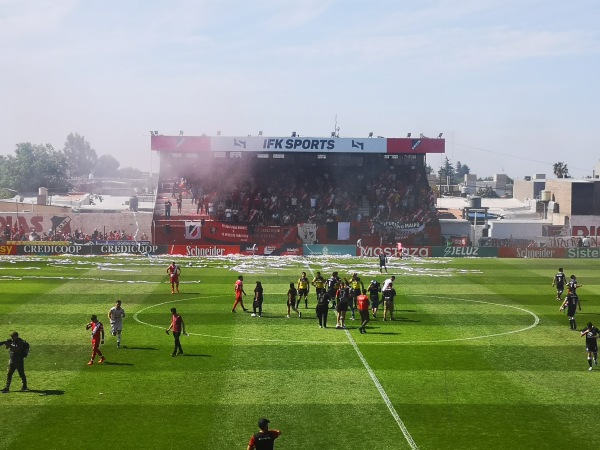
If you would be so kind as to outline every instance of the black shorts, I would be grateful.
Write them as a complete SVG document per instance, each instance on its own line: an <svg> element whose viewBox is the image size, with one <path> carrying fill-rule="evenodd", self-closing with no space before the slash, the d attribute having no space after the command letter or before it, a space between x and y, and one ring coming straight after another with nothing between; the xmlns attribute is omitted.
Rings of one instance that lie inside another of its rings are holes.
<svg viewBox="0 0 600 450"><path fill-rule="evenodd" d="M348 302L346 301L342 301L344 302L338 302L336 306L336 311L340 312L344 312L348 310Z"/></svg>
<svg viewBox="0 0 600 450"><path fill-rule="evenodd" d="M323 314L327 315L329 310L329 307L327 303L323 303L316 306L315 310L317 314Z"/></svg>
<svg viewBox="0 0 600 450"><path fill-rule="evenodd" d="M298 291L298 295L299 297L303 296L307 296L308 294L308 289L299 289Z"/></svg>
<svg viewBox="0 0 600 450"><path fill-rule="evenodd" d="M597 343L593 343L595 344L587 344L586 350L587 352L596 353L598 352L598 348Z"/></svg>
<svg viewBox="0 0 600 450"><path fill-rule="evenodd" d="M574 307L568 307L567 310L567 316L570 317L574 317L576 313L577 308L575 307L577 306L572 306Z"/></svg>

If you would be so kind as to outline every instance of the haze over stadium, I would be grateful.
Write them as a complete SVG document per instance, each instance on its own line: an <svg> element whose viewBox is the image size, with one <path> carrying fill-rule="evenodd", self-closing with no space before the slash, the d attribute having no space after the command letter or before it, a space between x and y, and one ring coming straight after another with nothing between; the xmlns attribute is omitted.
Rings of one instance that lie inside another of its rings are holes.
<svg viewBox="0 0 600 450"><path fill-rule="evenodd" d="M574 178L591 175L600 142L596 129L599 90L593 88L598 77L600 38L597 28L600 10L596 2L582 0L567 4L556 1L432 1L425 4L378 0L373 2L312 1L209 2L205 1L94 3L72 0L51 0L43 3L1 0L0 33L4 43L0 52L5 68L0 75L0 95L3 100L0 124L0 154L12 154L18 142L49 143L59 150L70 132L82 134L99 155L112 154L124 166L157 171L158 158L150 152L150 129L166 135L193 135L256 136L260 130L267 136L329 136L338 126L340 137L364 137L373 132L374 136L403 137L408 134L446 137L446 154L453 164L460 161L481 177L501 172L517 178L534 173L552 173L552 164L564 160ZM437 170L441 163L441 156L426 161Z"/></svg>

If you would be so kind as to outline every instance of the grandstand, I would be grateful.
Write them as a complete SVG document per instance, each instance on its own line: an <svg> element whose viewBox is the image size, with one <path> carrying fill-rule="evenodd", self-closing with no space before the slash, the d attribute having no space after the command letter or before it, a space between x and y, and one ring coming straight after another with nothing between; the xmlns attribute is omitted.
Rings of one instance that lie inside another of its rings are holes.
<svg viewBox="0 0 600 450"><path fill-rule="evenodd" d="M445 152L445 139L415 138L343 138L285 137L165 136L152 133L151 149L158 152L160 163L158 191L153 220L153 243L158 244L236 244L283 245L356 243L360 238L363 245L395 245L398 241L410 245L440 245L441 237L434 196L426 177L426 154ZM169 218L166 214L165 205L168 201L172 204Z"/></svg>

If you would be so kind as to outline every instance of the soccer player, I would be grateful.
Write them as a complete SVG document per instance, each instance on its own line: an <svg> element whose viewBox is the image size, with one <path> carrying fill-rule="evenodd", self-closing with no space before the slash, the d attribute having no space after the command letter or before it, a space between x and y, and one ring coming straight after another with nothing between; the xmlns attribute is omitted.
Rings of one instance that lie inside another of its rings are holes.
<svg viewBox="0 0 600 450"><path fill-rule="evenodd" d="M386 290L390 285L395 282L395 276L391 276L391 277L383 281L382 291Z"/></svg>
<svg viewBox="0 0 600 450"><path fill-rule="evenodd" d="M290 283L288 292L287 293L287 318L291 318L290 317L291 310L295 311L300 319L302 317L302 313L298 310L297 306L297 298L298 292L294 285L294 283Z"/></svg>
<svg viewBox="0 0 600 450"><path fill-rule="evenodd" d="M361 280L357 273L353 273L349 284L350 288L350 296L351 298L349 304L351 311L351 320L355 320L355 310L357 307L357 298L361 293L364 289L364 285Z"/></svg>
<svg viewBox="0 0 600 450"><path fill-rule="evenodd" d="M235 296L235 301L232 310L233 314L234 312L235 314L237 305L240 304L244 312L248 311L247 310L244 306L242 298L242 293L244 296L248 294L246 294L243 288L243 276L239 274L237 281L236 281L234 286Z"/></svg>
<svg viewBox="0 0 600 450"><path fill-rule="evenodd" d="M581 311L581 306L579 305L579 301L578 297L571 292L569 292L566 297L565 300L559 310L561 313L565 309L567 309L567 315L569 319L570 327L571 330L575 330L577 329L576 325L575 316L577 309L578 304Z"/></svg>
<svg viewBox="0 0 600 450"><path fill-rule="evenodd" d="M338 272L336 270L326 282L327 293L332 301L332 310L336 305L336 299L338 290L340 286L341 281L338 276Z"/></svg>
<svg viewBox="0 0 600 450"><path fill-rule="evenodd" d="M96 315L92 315L89 322L86 326L86 330L92 330L91 335L92 353L91 358L87 365L93 365L96 355L100 356L98 363L100 364L104 362L105 358L99 348L100 344L104 344L104 328L102 323L98 319Z"/></svg>
<svg viewBox="0 0 600 450"><path fill-rule="evenodd" d="M367 289L369 293L371 306L374 319L376 315L378 309L379 301L379 293L381 290L381 286L377 280L372 280L369 285Z"/></svg>
<svg viewBox="0 0 600 450"><path fill-rule="evenodd" d="M170 311L172 315L171 322L170 326L166 330L166 334L169 334L169 331L172 330L174 339L174 349L171 356L182 355L184 354L180 341L181 334L188 335L185 331L185 325L183 320L181 316L177 313L176 308L171 308Z"/></svg>
<svg viewBox="0 0 600 450"><path fill-rule="evenodd" d="M346 315L348 308L350 300L351 302L349 289L344 282L341 282L338 290L336 295L337 299L336 311L337 313L337 319L336 328L341 329L345 328L345 321Z"/></svg>
<svg viewBox="0 0 600 450"><path fill-rule="evenodd" d="M586 329L581 332L581 337L586 336L586 350L588 354L587 358L588 360L589 368L588 370L592 371L592 356L593 358L594 365L597 365L598 351L597 341L600 336L600 330L594 326L593 326L592 322L588 322Z"/></svg>
<svg viewBox="0 0 600 450"><path fill-rule="evenodd" d="M306 272L302 272L301 276L298 281L297 285L298 295L296 307L297 310L302 299L304 297L305 304L305 308L308 308L307 299L308 294L309 290L309 281L306 275Z"/></svg>
<svg viewBox="0 0 600 450"><path fill-rule="evenodd" d="M315 288L317 297L318 300L320 296L320 295L325 292L325 288L326 280L324 279L319 271L317 271L315 277L311 283Z"/></svg>
<svg viewBox="0 0 600 450"><path fill-rule="evenodd" d="M21 391L28 391L27 381L24 366L24 359L28 353L28 345L24 340L20 338L17 331L13 331L10 335L11 339L0 343L0 345L5 345L9 350L9 363L5 388L1 391L8 394L14 372L17 371L22 381L22 386Z"/></svg>
<svg viewBox="0 0 600 450"><path fill-rule="evenodd" d="M256 285L254 290L253 313L250 315L253 317L262 317L263 292L263 288L261 282L257 280ZM258 308L258 314L256 313Z"/></svg>
<svg viewBox="0 0 600 450"><path fill-rule="evenodd" d="M552 284L553 287L556 286L557 294L556 300L558 301L562 301L562 295L564 291L564 288L566 280L566 275L565 275L562 267L558 268L558 273L554 276Z"/></svg>
<svg viewBox="0 0 600 450"><path fill-rule="evenodd" d="M181 268L174 262L173 262L168 266L167 271L170 277L171 289L171 293L174 294L176 289L177 293L179 293L179 276L181 273Z"/></svg>
<svg viewBox="0 0 600 450"><path fill-rule="evenodd" d="M319 323L319 328L327 328L327 319L329 307L329 303L330 299L328 294L323 291L318 297L317 304L315 310Z"/></svg>
<svg viewBox="0 0 600 450"><path fill-rule="evenodd" d="M117 348L120 348L122 327L122 319L125 318L125 312L121 305L122 304L121 300L117 300L115 306L110 309L108 313L108 317L110 322L111 328L111 335L117 337Z"/></svg>
<svg viewBox="0 0 600 450"><path fill-rule="evenodd" d="M269 420L265 418L261 418L258 422L258 426L260 431L253 435L250 440L248 444L247 450L270 450L274 449L274 441L281 435L281 431L275 429L271 430L268 429Z"/></svg>
<svg viewBox="0 0 600 450"><path fill-rule="evenodd" d="M396 292L391 282L387 287L387 288L382 291L382 295L384 304L384 314L383 321L386 321L387 315L389 311L390 316L390 320L394 320L393 314L394 312L394 299L396 295Z"/></svg>
<svg viewBox="0 0 600 450"><path fill-rule="evenodd" d="M366 326L370 320L369 315L369 299L366 294L368 292L363 288L361 295L357 296L357 306L361 319L361 325L359 328L360 333L362 334L366 333Z"/></svg>
<svg viewBox="0 0 600 450"><path fill-rule="evenodd" d="M576 293L577 288L582 287L582 285L578 284L577 280L575 275L571 275L570 278L568 285L568 290L572 293L577 296L577 291Z"/></svg>
<svg viewBox="0 0 600 450"><path fill-rule="evenodd" d="M385 254L383 253L381 253L378 258L379 258L380 273L384 272L383 271L384 268L385 270L385 272L388 273L387 267L386 266L387 258Z"/></svg>

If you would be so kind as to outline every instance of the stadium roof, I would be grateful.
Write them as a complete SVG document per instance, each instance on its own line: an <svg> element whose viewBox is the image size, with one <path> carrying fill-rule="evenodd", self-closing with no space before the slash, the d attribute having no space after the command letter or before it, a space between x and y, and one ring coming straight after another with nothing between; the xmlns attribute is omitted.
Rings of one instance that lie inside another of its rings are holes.
<svg viewBox="0 0 600 450"><path fill-rule="evenodd" d="M445 153L445 140L441 138L429 138L425 137L413 138L375 138L303 137L268 137L258 136L236 137L218 136L214 137L206 136L167 136L152 134L151 139L151 150L162 152L181 153L226 152L257 152L304 153L308 152L325 153L361 153L384 154L412 154Z"/></svg>

